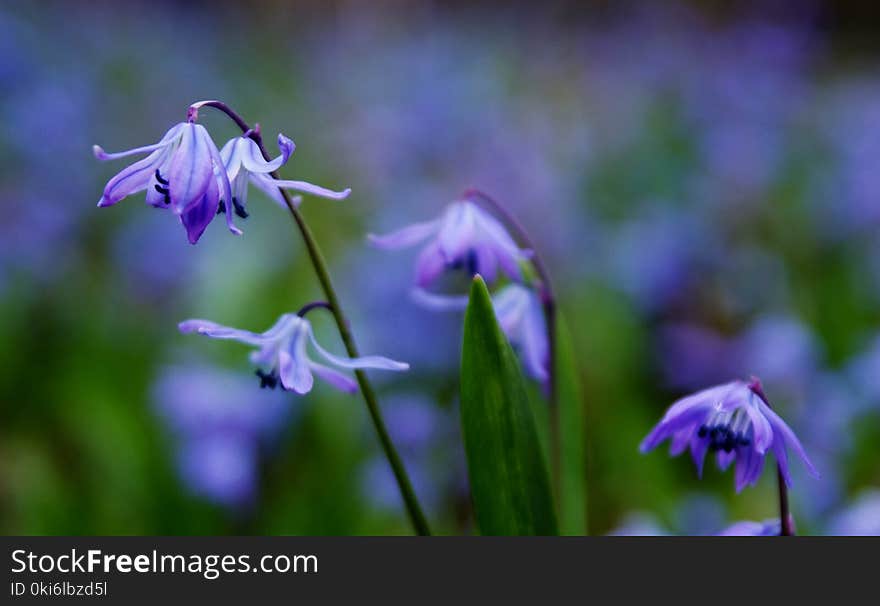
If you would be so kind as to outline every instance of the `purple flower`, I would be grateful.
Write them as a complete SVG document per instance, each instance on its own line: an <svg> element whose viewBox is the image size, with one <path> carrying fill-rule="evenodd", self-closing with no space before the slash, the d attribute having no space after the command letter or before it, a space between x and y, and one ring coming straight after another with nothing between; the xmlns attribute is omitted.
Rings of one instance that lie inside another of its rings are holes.
<svg viewBox="0 0 880 606"><path fill-rule="evenodd" d="M724 471L736 460L735 482L737 493L746 486L755 484L760 476L767 451L772 450L787 485L792 485L788 464L787 447L794 449L812 475L818 475L795 434L767 404L759 380L753 379L748 383L739 380L707 389L677 401L667 411L664 417L642 442L640 449L643 453L652 449L667 438L671 439L670 455L676 456L689 447L700 477L707 451L716 452L717 465Z"/></svg>
<svg viewBox="0 0 880 606"><path fill-rule="evenodd" d="M106 160L147 153L146 157L125 168L108 182L98 203L99 207L112 206L128 195L146 190L146 203L157 208L168 208L178 215L186 230L190 243L195 244L218 211L220 201L232 199L230 184L220 154L205 128L197 123L185 122L173 126L158 143L113 154L107 153L99 146L92 147L97 159ZM225 205L227 227L235 234L242 234L233 224L232 205Z"/></svg>
<svg viewBox="0 0 880 606"><path fill-rule="evenodd" d="M286 204L278 188L291 189L314 195L332 199L345 199L350 193L350 189L338 192L300 181L278 180L269 175L286 163L295 148L294 142L279 132L278 143L281 154L273 160L265 160L256 142L246 134L228 141L219 152L232 190L232 200L235 213L245 219L248 215L246 210L248 183L252 183L286 209Z"/></svg>
<svg viewBox="0 0 880 606"><path fill-rule="evenodd" d="M257 444L252 440L237 434L210 434L194 438L181 446L178 456L179 473L188 487L195 495L203 497L227 507L241 507L254 500L257 490L257 465L258 461Z"/></svg>
<svg viewBox="0 0 880 606"><path fill-rule="evenodd" d="M500 326L510 342L522 358L525 367L531 377L542 382L548 380L549 347L543 306L536 291L516 283L511 283L498 290L492 297L493 306ZM468 301L467 296L456 296L438 295L419 288L413 290L412 296L418 303L427 308L440 311L466 309Z"/></svg>
<svg viewBox="0 0 880 606"><path fill-rule="evenodd" d="M748 521L743 521L737 522L716 534L715 536L779 536L781 533L781 526L779 518L772 518L762 522Z"/></svg>
<svg viewBox="0 0 880 606"><path fill-rule="evenodd" d="M304 394L312 390L314 373L338 389L354 393L357 389L356 381L334 369L310 359L307 352L307 345L309 341L321 357L335 367L349 369L373 368L386 370L403 371L409 368L408 364L377 356L368 356L350 359L337 356L327 351L318 344L309 321L299 315L288 313L281 316L274 326L263 333L256 333L224 326L206 320L192 319L179 323L179 329L183 334L196 333L219 339L233 339L260 349L251 354L251 361L258 366L257 374L260 378L262 387L274 388L280 384L282 389Z"/></svg>
<svg viewBox="0 0 880 606"><path fill-rule="evenodd" d="M828 534L842 536L880 536L880 489L870 489L861 494L850 507L840 512L833 517L828 529Z"/></svg>
<svg viewBox="0 0 880 606"><path fill-rule="evenodd" d="M493 282L497 276L499 267L511 279L519 281L523 279L520 263L529 259L531 252L519 248L500 222L470 200L459 200L449 205L440 219L414 224L384 236L370 234L369 239L375 246L386 249L397 249L412 246L432 238L421 253L417 262L417 285L423 287L428 286L446 270L463 268L471 275L479 273L488 282Z"/></svg>

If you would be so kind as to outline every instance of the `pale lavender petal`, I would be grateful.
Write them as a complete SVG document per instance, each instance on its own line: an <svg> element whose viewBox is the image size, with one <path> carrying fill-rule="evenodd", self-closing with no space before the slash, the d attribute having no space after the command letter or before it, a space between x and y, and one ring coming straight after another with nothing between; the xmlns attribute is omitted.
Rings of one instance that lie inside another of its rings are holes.
<svg viewBox="0 0 880 606"><path fill-rule="evenodd" d="M332 364L342 368L354 369L371 368L395 371L405 371L409 369L409 364L393 360L380 356L364 356L356 358L345 358L337 356L329 352L319 345L315 337L310 325L307 330L312 344L320 355Z"/></svg>
<svg viewBox="0 0 880 606"><path fill-rule="evenodd" d="M492 297L493 307L500 326L508 337L522 325L529 306L529 300L530 294L528 289L517 284L511 284L502 288Z"/></svg>
<svg viewBox="0 0 880 606"><path fill-rule="evenodd" d="M270 176L256 173L249 174L250 180L255 186L280 205L283 209L287 210L287 204L282 194L277 185L277 181ZM301 196L293 196L292 199L295 207L298 207L302 200Z"/></svg>
<svg viewBox="0 0 880 606"><path fill-rule="evenodd" d="M437 244L446 262L451 263L463 257L477 242L475 219L475 208L473 204L468 202L456 202L449 207L444 215L437 237Z"/></svg>
<svg viewBox="0 0 880 606"><path fill-rule="evenodd" d="M309 366L312 372L325 381L340 390L349 393L356 393L358 390L358 385L355 380L327 366L309 360Z"/></svg>
<svg viewBox="0 0 880 606"><path fill-rule="evenodd" d="M313 377L306 359L295 360L287 351L281 350L279 353L279 376L284 388L295 392L302 395L308 393L313 388Z"/></svg>
<svg viewBox="0 0 880 606"><path fill-rule="evenodd" d="M172 206L177 214L182 214L189 206L198 202L214 177L214 172L212 164L210 138L203 126L196 124L186 124L182 129L180 144L174 152L170 163L168 179L170 182L168 187Z"/></svg>
<svg viewBox="0 0 880 606"><path fill-rule="evenodd" d="M522 335L522 353L526 367L532 377L539 381L545 381L549 378L547 367L549 356L549 350L548 337L542 307L534 300L528 307L525 314Z"/></svg>
<svg viewBox="0 0 880 606"><path fill-rule="evenodd" d="M420 243L433 234L439 229L440 223L439 219L433 221L416 223L386 235L382 236L371 234L367 235L370 243L379 248L388 249L398 249L408 247Z"/></svg>
<svg viewBox="0 0 880 606"><path fill-rule="evenodd" d="M269 161L265 160L257 144L249 137L241 137L240 150L241 148L240 160L244 168L252 173L260 173L264 174L273 172L286 163L295 148L293 141L279 133L277 141L281 154L273 160Z"/></svg>
<svg viewBox="0 0 880 606"><path fill-rule="evenodd" d="M164 148L155 151L148 156L128 166L114 176L106 185L102 196L97 205L101 207L112 206L130 194L145 190L158 167L162 166L168 152Z"/></svg>
<svg viewBox="0 0 880 606"><path fill-rule="evenodd" d="M219 151L220 157L227 172L228 179L232 180L241 172L241 163L239 147L239 141L242 137L236 137L226 142Z"/></svg>
<svg viewBox="0 0 880 606"><path fill-rule="evenodd" d="M335 200L346 199L351 192L350 188L340 191L336 191L325 188L302 181L286 180L274 180L274 186L286 189L292 189L304 193Z"/></svg>
<svg viewBox="0 0 880 606"><path fill-rule="evenodd" d="M121 152L111 153L106 152L101 146L93 145L93 153L96 158L100 160L111 160L154 151L172 144L174 138L178 135L183 123L176 125L169 129L159 142L155 144L140 147L127 150Z"/></svg>
<svg viewBox="0 0 880 606"><path fill-rule="evenodd" d="M243 233L234 225L233 218L234 206L232 202L232 193L230 183L222 159L213 142L206 131L203 132L206 139L205 144L209 152L210 159L213 176L211 181L215 187L221 188L219 195L225 202L225 211L227 228L235 235L240 235Z"/></svg>
<svg viewBox="0 0 880 606"><path fill-rule="evenodd" d="M462 311L466 309L469 301L467 295L442 295L429 292L421 288L413 288L410 293L413 300L422 307L435 311Z"/></svg>
<svg viewBox="0 0 880 606"><path fill-rule="evenodd" d="M475 247L473 251L476 258L476 270L481 276L487 284L495 283L498 271L498 261L496 256L491 248L483 244Z"/></svg>
<svg viewBox="0 0 880 606"><path fill-rule="evenodd" d="M763 403L758 396L749 390L749 401L742 407L748 415L752 425L753 431L753 446L756 451L762 454L769 448L773 441L773 428L764 413L765 409L770 410Z"/></svg>
<svg viewBox="0 0 880 606"><path fill-rule="evenodd" d="M198 319L191 319L179 323L178 327L180 332L184 334L195 333L202 334L209 337L220 339L230 339L239 341L251 345L260 346L272 340L272 337L265 336L267 334L259 334L244 330L224 326L210 321Z"/></svg>
<svg viewBox="0 0 880 606"><path fill-rule="evenodd" d="M416 282L417 286L422 287L428 286L438 277L442 274L446 267L446 260L436 244L435 242L426 247L420 254L416 263Z"/></svg>

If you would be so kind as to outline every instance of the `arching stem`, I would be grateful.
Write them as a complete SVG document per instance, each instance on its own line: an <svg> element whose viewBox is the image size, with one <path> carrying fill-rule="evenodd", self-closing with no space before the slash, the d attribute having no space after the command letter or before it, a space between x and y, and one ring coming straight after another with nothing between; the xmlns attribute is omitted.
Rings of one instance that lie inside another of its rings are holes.
<svg viewBox="0 0 880 606"><path fill-rule="evenodd" d="M356 378L384 453L390 464L400 490L407 512L415 530L420 535L430 535L430 530L427 521L404 466L388 432L372 386L363 370L355 370ZM353 358L360 357L356 345L329 274L326 262L313 234L287 191L279 188L288 209L298 228L326 299L326 304L333 316L340 336L348 355ZM212 107L224 113L249 137L256 143L265 159L269 161L270 157L265 147L258 127L251 128L240 115L225 103L215 100L207 100L195 103L190 106L187 113L187 119L192 122L198 118L198 110L202 107ZM276 181L280 178L275 171L270 174Z"/></svg>

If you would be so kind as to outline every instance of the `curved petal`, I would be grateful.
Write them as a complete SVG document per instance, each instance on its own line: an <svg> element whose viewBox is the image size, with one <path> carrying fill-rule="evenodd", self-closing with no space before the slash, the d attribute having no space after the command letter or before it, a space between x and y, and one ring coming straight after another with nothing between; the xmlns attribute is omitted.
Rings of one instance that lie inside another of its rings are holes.
<svg viewBox="0 0 880 606"><path fill-rule="evenodd" d="M774 430L774 433L781 437L785 444L791 447L802 461L810 474L817 478L821 476L808 457L801 443L795 434L778 414L761 401L762 411L769 421Z"/></svg>
<svg viewBox="0 0 880 606"><path fill-rule="evenodd" d="M442 295L429 292L422 288L415 288L410 291L411 299L424 308L434 311L464 311L468 304L468 297L465 295Z"/></svg>
<svg viewBox="0 0 880 606"><path fill-rule="evenodd" d="M167 156L167 149L163 148L155 151L148 156L128 166L111 178L106 185L102 196L97 205L99 207L112 206L130 194L145 190L153 177L156 170L162 166Z"/></svg>
<svg viewBox="0 0 880 606"><path fill-rule="evenodd" d="M212 338L236 340L250 345L261 346L272 341L274 337L268 336L268 332L263 334L259 334L248 331L225 326L210 321L199 319L191 319L179 323L178 326L179 331L184 334L196 333L204 335Z"/></svg>
<svg viewBox="0 0 880 606"><path fill-rule="evenodd" d="M420 287L425 287L430 285L435 279L441 275L446 268L446 260L436 244L432 243L425 248L420 254L416 263L416 284Z"/></svg>
<svg viewBox="0 0 880 606"><path fill-rule="evenodd" d="M522 325L529 306L529 291L518 284L511 284L502 288L492 297L493 307L500 326L508 337Z"/></svg>
<svg viewBox="0 0 880 606"><path fill-rule="evenodd" d="M761 400L759 396L750 391L749 401L745 403L742 407L748 415L752 425L753 433L753 445L756 451L762 454L768 449L773 442L774 431L765 414L765 410L770 410Z"/></svg>
<svg viewBox="0 0 880 606"><path fill-rule="evenodd" d="M304 193L335 200L346 199L351 192L350 188L340 191L335 191L315 185L303 181L285 180L274 180L274 186L282 188L291 189Z"/></svg>
<svg viewBox="0 0 880 606"><path fill-rule="evenodd" d="M220 155L208 133L204 130L204 135L207 139L205 143L209 153L213 177L212 181L220 190L219 197L225 201L225 212L227 228L235 235L241 235L242 231L235 226L233 220L234 204L231 202L233 197L229 180Z"/></svg>
<svg viewBox="0 0 880 606"><path fill-rule="evenodd" d="M533 378L542 382L548 379L548 370L549 348L547 332L543 312L540 305L535 301L531 301L525 313L522 334L522 353L526 367Z"/></svg>
<svg viewBox="0 0 880 606"><path fill-rule="evenodd" d="M248 171L252 173L270 173L276 170L286 163L295 148L294 142L280 133L277 140L281 154L273 160L269 161L265 160L257 144L249 137L240 137L241 141L240 145L241 153L240 157L243 167Z"/></svg>
<svg viewBox="0 0 880 606"><path fill-rule="evenodd" d="M498 268L498 259L493 250L484 244L477 246L473 249L476 261L476 272L482 276L487 284L493 284L497 278Z"/></svg>
<svg viewBox="0 0 880 606"><path fill-rule="evenodd" d="M277 182L271 176L257 173L249 173L250 182L252 183L269 197L280 205L283 209L287 210L287 205L281 192L276 184ZM300 196L293 196L294 205L298 207L302 199Z"/></svg>
<svg viewBox="0 0 880 606"><path fill-rule="evenodd" d="M183 126L181 133L180 144L173 153L170 163L168 179L170 183L168 187L172 206L177 214L182 214L191 205L199 202L214 176L213 164L211 156L211 149L213 145L207 132L201 125L189 123Z"/></svg>
<svg viewBox="0 0 880 606"><path fill-rule="evenodd" d="M315 337L310 325L308 325L307 330L312 344L320 355L333 365L343 368L354 369L371 368L395 371L405 371L409 369L409 364L393 360L380 356L364 356L356 358L343 358L335 355L329 352L319 345Z"/></svg>
<svg viewBox="0 0 880 606"><path fill-rule="evenodd" d="M227 173L227 177L230 181L236 178L241 171L241 153L239 147L239 142L242 137L236 137L226 142L219 151L220 158Z"/></svg>
<svg viewBox="0 0 880 606"><path fill-rule="evenodd" d="M696 429L695 424L680 430L674 433L670 441L669 455L674 457L680 455L688 447Z"/></svg>
<svg viewBox="0 0 880 606"><path fill-rule="evenodd" d="M691 452L692 459L697 469L698 478L702 478L703 471L706 453L708 449L708 440L701 438L693 439L690 444L691 446L690 452Z"/></svg>
<svg viewBox="0 0 880 606"><path fill-rule="evenodd" d="M312 372L325 381L329 383L336 388L347 393L356 393L358 390L358 385L355 380L329 367L313 361L309 361L309 366Z"/></svg>
<svg viewBox="0 0 880 606"><path fill-rule="evenodd" d="M413 224L391 233L383 236L372 234L368 234L368 239L371 244L379 248L386 249L397 249L409 247L419 243L425 240L437 231L440 225L440 220L434 220Z"/></svg>
<svg viewBox="0 0 880 606"><path fill-rule="evenodd" d="M718 467L721 471L726 471L734 460L736 460L737 454L735 450L731 450L730 452L726 452L723 450L719 450L716 454L716 463Z"/></svg>
<svg viewBox="0 0 880 606"><path fill-rule="evenodd" d="M189 207L180 217L182 223L187 233L188 240L191 244L195 245L207 227L217 214L219 202L219 193L216 179L212 179L207 189L199 202Z"/></svg>
<svg viewBox="0 0 880 606"><path fill-rule="evenodd" d="M457 261L475 246L477 240L476 235L475 216L476 208L471 202L454 202L448 208L442 219L442 223L437 236L437 245L448 264Z"/></svg>
<svg viewBox="0 0 880 606"><path fill-rule="evenodd" d="M179 132L184 123L179 123L169 129L159 142L154 144L131 149L120 152L112 153L107 152L100 146L94 144L92 150L95 157L100 160L111 160L138 154L150 152L163 148L171 144Z"/></svg>
<svg viewBox="0 0 880 606"><path fill-rule="evenodd" d="M279 375L284 388L302 395L308 393L312 389L314 380L307 360L303 359L296 360L289 352L282 350L279 353Z"/></svg>

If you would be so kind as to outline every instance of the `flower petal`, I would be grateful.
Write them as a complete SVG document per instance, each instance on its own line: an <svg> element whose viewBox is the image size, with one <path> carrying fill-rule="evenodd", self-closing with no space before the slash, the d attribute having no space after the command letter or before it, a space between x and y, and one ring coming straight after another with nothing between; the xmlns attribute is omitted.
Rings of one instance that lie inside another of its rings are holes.
<svg viewBox="0 0 880 606"><path fill-rule="evenodd" d="M180 143L174 152L170 162L168 180L171 203L176 213L181 214L192 205L198 203L214 176L213 166L210 147L214 147L206 130L200 125L191 123L185 125L182 129Z"/></svg>
<svg viewBox="0 0 880 606"><path fill-rule="evenodd" d="M249 137L240 137L241 141L240 146L241 153L240 160L244 168L251 173L270 173L278 169L286 163L295 148L293 141L279 133L278 138L278 144L281 154L273 160L269 161L265 160L257 144Z"/></svg>
<svg viewBox="0 0 880 606"><path fill-rule="evenodd" d="M416 263L416 284L420 287L425 287L430 285L435 279L441 275L446 268L446 260L435 242L425 248L420 254Z"/></svg>
<svg viewBox="0 0 880 606"><path fill-rule="evenodd" d="M405 371L409 369L409 364L392 360L388 358L380 356L364 356L356 358L343 358L335 355L329 352L319 345L315 337L310 325L308 325L307 330L312 344L320 355L328 361L338 367L352 369L371 368L395 371Z"/></svg>
<svg viewBox="0 0 880 606"><path fill-rule="evenodd" d="M154 151L167 146L171 144L176 136L178 135L183 123L179 123L169 129L159 142L149 145L114 153L107 153L101 146L93 145L93 153L96 158L100 160L111 160L120 158Z"/></svg>
<svg viewBox="0 0 880 606"><path fill-rule="evenodd" d="M473 248L477 241L476 235L475 216L476 208L471 202L455 202L449 206L442 219L442 224L437 235L437 244L447 263L452 263L459 260Z"/></svg>
<svg viewBox="0 0 880 606"><path fill-rule="evenodd" d="M530 302L525 314L522 332L522 353L526 367L533 378L542 382L548 379L549 344L545 321L541 305L535 300Z"/></svg>
<svg viewBox="0 0 880 606"><path fill-rule="evenodd" d="M102 196L97 205L99 207L112 206L130 194L145 190L153 177L156 169L162 165L167 155L167 150L163 148L155 151L148 156L128 166L114 176L106 185Z"/></svg>
<svg viewBox="0 0 880 606"><path fill-rule="evenodd" d="M191 244L195 245L209 224L216 216L219 204L219 195L217 181L216 179L212 179L207 189L199 202L191 206L180 215L181 221L186 230L188 239Z"/></svg>
<svg viewBox="0 0 880 606"><path fill-rule="evenodd" d="M355 380L329 367L310 360L309 365L311 371L323 380L340 390L349 393L356 393L358 390L358 385Z"/></svg>
<svg viewBox="0 0 880 606"><path fill-rule="evenodd" d="M410 291L411 299L424 308L434 311L462 311L466 309L469 300L466 295L442 295L429 292L421 288L415 288Z"/></svg>
<svg viewBox="0 0 880 606"><path fill-rule="evenodd" d="M434 221L422 222L413 224L391 233L383 236L372 234L368 234L368 239L371 244L379 248L386 249L396 249L405 248L420 243L433 234L440 228L440 220L432 220Z"/></svg>
<svg viewBox="0 0 880 606"><path fill-rule="evenodd" d="M203 129L206 140L204 143L209 152L212 172L213 176L212 181L215 185L220 188L219 197L226 202L225 207L226 224L229 231L236 235L241 235L242 231L234 225L233 218L234 204L231 202L233 197L229 180L221 157L213 142L207 132Z"/></svg>
<svg viewBox="0 0 880 606"><path fill-rule="evenodd" d="M287 205L281 191L276 184L278 182L270 176L256 173L249 173L250 182L254 184L257 188L261 190L269 197L280 205L283 209L287 210ZM300 196L292 196L295 207L298 207L302 199Z"/></svg>
<svg viewBox="0 0 880 606"><path fill-rule="evenodd" d="M184 334L197 333L213 338L222 339L230 339L239 341L250 345L261 346L272 341L274 337L268 333L259 334L248 331L225 326L207 320L197 319L189 319L178 324L179 331Z"/></svg>
<svg viewBox="0 0 880 606"><path fill-rule="evenodd" d="M290 189L313 195L330 199L339 200L347 198L351 192L350 188L340 191L335 191L315 185L303 181L285 180L274 180L274 185L281 188Z"/></svg>
<svg viewBox="0 0 880 606"><path fill-rule="evenodd" d="M781 437L785 445L791 447L802 461L810 474L817 478L821 476L808 457L801 443L793 431L776 412L761 401L762 411L767 418L773 428L775 434Z"/></svg>
<svg viewBox="0 0 880 606"><path fill-rule="evenodd" d="M308 360L304 359L297 360L286 351L282 349L279 353L279 374L282 384L286 390L290 390L302 395L310 392L313 386L314 379L310 370Z"/></svg>

